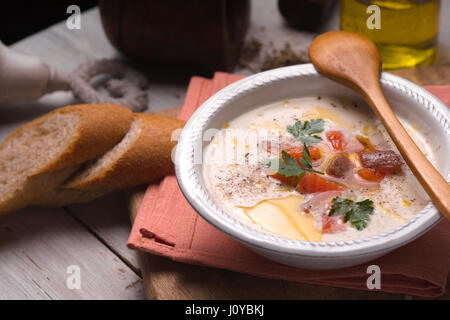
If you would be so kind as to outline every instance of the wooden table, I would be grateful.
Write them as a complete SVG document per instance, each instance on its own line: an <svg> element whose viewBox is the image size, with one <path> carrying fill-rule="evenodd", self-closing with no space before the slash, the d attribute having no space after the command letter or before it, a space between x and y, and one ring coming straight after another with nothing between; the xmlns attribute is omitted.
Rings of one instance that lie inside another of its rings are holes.
<svg viewBox="0 0 450 320"><path fill-rule="evenodd" d="M125 245L130 229L127 202L123 192L116 192L93 202L57 209L29 208L13 214L0 217L0 299L145 299L147 294L149 298L170 299L186 298L209 299L222 298L238 299L265 298L310 299L345 298L355 299L364 298L412 298L407 296L335 288L264 279L231 272L181 264L165 259L128 250ZM13 48L19 51L38 56L46 62L62 70L71 71L80 63L94 59L120 57L107 41L100 24L98 10L94 9L82 14L82 30L68 30L63 22L16 43ZM253 1L252 25L247 38L256 37L266 43L273 41L272 46L282 47L285 41L293 42L296 49L305 49L313 35L289 30L281 21L274 0ZM149 111L156 111L182 105L190 73L183 71L164 70L152 70L147 73L151 83L149 91L150 96ZM75 102L70 93L54 93L35 102L0 106L0 140L20 124L58 107ZM439 72L434 68L400 72L403 76L425 84L450 83L450 67L439 67ZM450 28L448 20L441 23L441 36L445 41L440 41L441 51L440 63L450 62ZM69 266L79 266L81 273L81 289L69 289L66 284ZM337 8L334 15L325 29L337 29ZM446 17L450 17L450 4L444 0L443 11ZM131 205L135 205L140 193L136 192ZM250 74L251 70L240 70L244 74ZM441 298L449 298L449 292ZM144 288L143 274L146 280Z"/></svg>

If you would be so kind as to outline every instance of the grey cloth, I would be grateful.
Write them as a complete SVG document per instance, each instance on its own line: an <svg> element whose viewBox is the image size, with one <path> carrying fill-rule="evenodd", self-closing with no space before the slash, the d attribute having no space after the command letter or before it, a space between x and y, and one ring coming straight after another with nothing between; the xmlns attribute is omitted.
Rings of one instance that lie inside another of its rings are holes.
<svg viewBox="0 0 450 320"><path fill-rule="evenodd" d="M72 75L70 86L74 95L81 101L87 103L113 103L128 106L132 111L136 112L146 110L148 103L148 96L145 90L148 86L148 81L142 74L128 67L117 61L111 60L98 60L85 63L78 67ZM100 75L107 77L103 87L94 87L91 80Z"/></svg>

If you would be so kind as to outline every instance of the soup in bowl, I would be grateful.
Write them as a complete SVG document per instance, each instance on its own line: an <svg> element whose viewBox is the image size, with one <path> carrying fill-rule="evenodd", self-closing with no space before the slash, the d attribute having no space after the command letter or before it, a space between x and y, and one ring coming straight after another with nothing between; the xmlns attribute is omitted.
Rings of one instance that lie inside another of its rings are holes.
<svg viewBox="0 0 450 320"><path fill-rule="evenodd" d="M346 99L319 96L285 100L256 108L224 124L205 151L202 171L205 186L213 200L225 210L245 222L254 224L256 228L287 238L309 241L334 241L358 239L384 232L404 223L423 209L429 202L429 198L404 162L384 128L369 108ZM434 161L428 142L410 123L403 124L430 160Z"/></svg>

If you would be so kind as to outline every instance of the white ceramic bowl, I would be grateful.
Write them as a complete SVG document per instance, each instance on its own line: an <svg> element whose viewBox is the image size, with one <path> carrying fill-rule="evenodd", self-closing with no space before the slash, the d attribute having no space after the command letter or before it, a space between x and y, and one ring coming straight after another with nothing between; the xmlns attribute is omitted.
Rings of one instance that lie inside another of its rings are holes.
<svg viewBox="0 0 450 320"><path fill-rule="evenodd" d="M220 91L205 102L188 121L181 134L175 157L177 178L182 191L191 205L201 216L218 229L266 257L284 264L300 267L316 269L330 269L356 265L379 257L415 239L433 227L442 216L431 203L413 218L396 228L374 236L356 240L332 242L311 242L289 239L265 232L244 223L219 208L210 197L204 186L201 167L195 153L196 148L204 149L210 141L203 141L203 133L209 128L221 128L222 124L256 107L277 101L306 96L331 95L347 96L358 103L365 103L353 91L318 74L311 64L276 69L253 75L230 85ZM448 109L441 101L424 89L408 81L388 73L383 73L381 78L382 88L387 99L396 114L414 125L430 141L432 150L436 155L438 170L450 181L450 114Z"/></svg>

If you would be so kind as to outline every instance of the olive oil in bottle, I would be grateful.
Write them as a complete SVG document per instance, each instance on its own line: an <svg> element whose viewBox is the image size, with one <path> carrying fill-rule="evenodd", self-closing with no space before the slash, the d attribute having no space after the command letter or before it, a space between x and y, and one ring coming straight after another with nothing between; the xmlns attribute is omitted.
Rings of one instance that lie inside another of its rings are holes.
<svg viewBox="0 0 450 320"><path fill-rule="evenodd" d="M358 33L366 36L374 41L382 56L384 70L412 67L434 63L436 53L435 43L438 30L439 10L440 0L341 0L341 8L340 21L341 29Z"/></svg>

